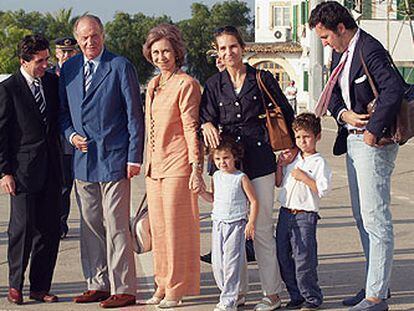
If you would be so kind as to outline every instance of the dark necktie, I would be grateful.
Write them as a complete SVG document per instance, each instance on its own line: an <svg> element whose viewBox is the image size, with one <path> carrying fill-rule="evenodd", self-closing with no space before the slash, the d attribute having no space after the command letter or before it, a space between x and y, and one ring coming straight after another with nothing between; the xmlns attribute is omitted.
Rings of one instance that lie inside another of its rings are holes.
<svg viewBox="0 0 414 311"><path fill-rule="evenodd" d="M43 121L45 124L47 119L46 110L46 103L41 92L40 85L40 79L36 78L33 82L34 88L34 94L36 105L40 112Z"/></svg>
<svg viewBox="0 0 414 311"><path fill-rule="evenodd" d="M94 68L94 63L91 61L87 61L86 63L86 67L84 75L84 79L85 93L87 92L89 88L92 81L93 72Z"/></svg>

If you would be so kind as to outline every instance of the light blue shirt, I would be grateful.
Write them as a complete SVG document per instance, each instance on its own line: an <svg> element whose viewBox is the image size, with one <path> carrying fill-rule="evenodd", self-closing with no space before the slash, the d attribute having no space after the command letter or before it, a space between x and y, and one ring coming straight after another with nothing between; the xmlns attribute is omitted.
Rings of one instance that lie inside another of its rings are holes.
<svg viewBox="0 0 414 311"><path fill-rule="evenodd" d="M219 170L213 174L214 192L214 196L212 216L212 220L216 220L226 222L232 222L247 218L248 208L248 200L242 186L242 179L245 175L242 171L237 171L233 173L225 173Z"/></svg>

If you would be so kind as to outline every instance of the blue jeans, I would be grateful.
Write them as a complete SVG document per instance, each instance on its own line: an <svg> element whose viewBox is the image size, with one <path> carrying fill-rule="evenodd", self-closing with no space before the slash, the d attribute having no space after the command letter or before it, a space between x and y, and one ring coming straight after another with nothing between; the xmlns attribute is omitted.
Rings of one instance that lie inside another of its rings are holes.
<svg viewBox="0 0 414 311"><path fill-rule="evenodd" d="M276 236L277 254L282 278L285 284L291 300L295 302L304 301L318 306L322 304L323 296L320 288L318 284L317 267L318 264L317 253L316 227L318 219L318 214L314 212L307 212L296 214L289 213L287 209L281 207L276 230Z"/></svg>
<svg viewBox="0 0 414 311"><path fill-rule="evenodd" d="M380 148L369 146L363 142L363 134L350 134L347 141L347 154L346 159L349 185L353 215L357 225L366 260L366 296L386 299L392 267L394 240L392 218L390 210L390 196L391 176L398 150L398 144L387 145Z"/></svg>

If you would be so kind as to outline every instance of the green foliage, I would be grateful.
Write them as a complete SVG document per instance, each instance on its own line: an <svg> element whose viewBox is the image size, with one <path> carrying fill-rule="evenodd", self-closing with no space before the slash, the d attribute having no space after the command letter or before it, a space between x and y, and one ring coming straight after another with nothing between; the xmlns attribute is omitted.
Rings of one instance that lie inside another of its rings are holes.
<svg viewBox="0 0 414 311"><path fill-rule="evenodd" d="M19 62L17 58L17 43L26 35L37 33L43 34L48 40L53 40L59 37L70 35L72 34L72 28L76 17L72 17L72 9L63 9L53 14L49 13L30 12L26 13L24 10L0 12L0 73L11 73L16 71L19 67ZM53 51L53 44L51 44L52 49Z"/></svg>
<svg viewBox="0 0 414 311"><path fill-rule="evenodd" d="M206 52L210 49L214 30L225 25L232 25L238 28L246 41L252 40L250 11L246 3L238 0L230 0L214 4L211 8L201 3L192 3L192 17L177 23L182 31L187 47L186 65L188 72L202 83L209 77L216 72L213 59L207 59ZM23 10L0 12L0 73L11 73L18 69L19 65L18 60L15 56L17 44L24 35L35 33L42 33L50 41L63 36L72 35L73 22L78 18L72 15L72 9L63 9L53 13L26 12ZM164 15L159 17L147 16L141 13L131 15L127 13L118 12L113 19L105 25L106 35L106 45L109 50L129 58L136 67L140 83L144 84L151 78L155 68L144 59L142 52L142 48L149 30L160 23L173 23L170 17Z"/></svg>
<svg viewBox="0 0 414 311"><path fill-rule="evenodd" d="M408 15L412 16L410 17L413 18L414 18L414 0L408 0L409 8L409 10L407 10L406 1L404 0L400 0L399 3L398 9L399 13L399 15L403 16Z"/></svg>

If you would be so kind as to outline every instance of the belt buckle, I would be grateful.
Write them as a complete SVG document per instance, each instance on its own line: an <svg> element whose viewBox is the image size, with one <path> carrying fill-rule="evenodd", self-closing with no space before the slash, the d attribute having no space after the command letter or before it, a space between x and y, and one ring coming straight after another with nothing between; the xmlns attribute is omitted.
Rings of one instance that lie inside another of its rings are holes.
<svg viewBox="0 0 414 311"><path fill-rule="evenodd" d="M293 209L291 210L291 214L295 215L299 214L299 210Z"/></svg>

